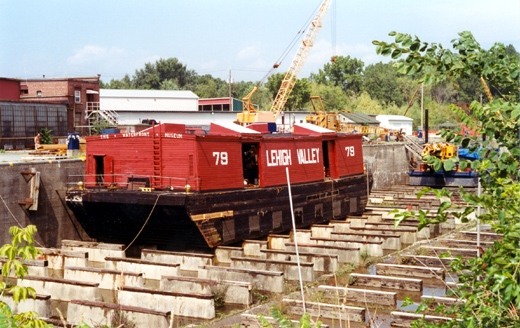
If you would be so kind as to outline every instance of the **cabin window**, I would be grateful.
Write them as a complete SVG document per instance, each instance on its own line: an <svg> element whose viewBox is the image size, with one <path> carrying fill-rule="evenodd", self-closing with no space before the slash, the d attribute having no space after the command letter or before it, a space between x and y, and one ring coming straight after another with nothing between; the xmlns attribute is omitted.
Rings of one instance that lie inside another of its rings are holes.
<svg viewBox="0 0 520 328"><path fill-rule="evenodd" d="M315 207L315 218L318 219L322 219L323 217L323 205L322 203L320 204L316 204Z"/></svg>
<svg viewBox="0 0 520 328"><path fill-rule="evenodd" d="M96 177L96 183L99 187L100 186L104 185L104 156L94 156L95 165L96 167L95 171Z"/></svg>
<svg viewBox="0 0 520 328"><path fill-rule="evenodd" d="M328 141L323 141L322 144L323 163L324 165L324 174L326 178L331 176L330 175L329 157L328 154Z"/></svg>
<svg viewBox="0 0 520 328"><path fill-rule="evenodd" d="M244 186L259 186L259 168L258 164L259 158L259 143L254 144L243 144L242 147L243 174L244 178Z"/></svg>
<svg viewBox="0 0 520 328"><path fill-rule="evenodd" d="M294 215L295 223L297 227L301 227L302 226L304 222L303 221L303 208L301 207L294 209Z"/></svg>

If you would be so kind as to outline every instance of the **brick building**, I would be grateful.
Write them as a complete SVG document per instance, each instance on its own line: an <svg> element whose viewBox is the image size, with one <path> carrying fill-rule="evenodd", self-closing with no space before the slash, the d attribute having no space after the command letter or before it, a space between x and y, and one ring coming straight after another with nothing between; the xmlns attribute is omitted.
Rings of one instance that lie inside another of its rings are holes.
<svg viewBox="0 0 520 328"><path fill-rule="evenodd" d="M0 100L15 101L19 101L20 97L20 81L16 79L4 78L0 77Z"/></svg>
<svg viewBox="0 0 520 328"><path fill-rule="evenodd" d="M99 104L99 85L100 75L93 77L57 78L27 79L20 81L20 101L54 103L58 103L66 105L67 111L67 133L76 132L82 134L87 133L88 129L84 127L88 125L86 119L87 109L95 105Z"/></svg>

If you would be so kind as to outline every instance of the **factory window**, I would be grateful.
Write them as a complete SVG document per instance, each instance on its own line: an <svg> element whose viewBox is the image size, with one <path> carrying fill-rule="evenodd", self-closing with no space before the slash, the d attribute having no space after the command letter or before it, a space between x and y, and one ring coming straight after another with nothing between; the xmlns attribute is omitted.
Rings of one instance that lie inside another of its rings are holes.
<svg viewBox="0 0 520 328"><path fill-rule="evenodd" d="M42 91L40 90L36 92L36 95L39 97L43 96L42 95Z"/></svg>
<svg viewBox="0 0 520 328"><path fill-rule="evenodd" d="M75 103L81 103L81 91L79 90L75 90L74 94L75 96Z"/></svg>

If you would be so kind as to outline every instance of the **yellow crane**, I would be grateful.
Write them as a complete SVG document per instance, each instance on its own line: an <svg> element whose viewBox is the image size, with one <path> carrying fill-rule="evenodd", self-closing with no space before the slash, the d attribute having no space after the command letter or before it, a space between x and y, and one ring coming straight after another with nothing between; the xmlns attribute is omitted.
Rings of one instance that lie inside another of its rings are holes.
<svg viewBox="0 0 520 328"><path fill-rule="evenodd" d="M310 114L306 118L306 123L312 124L338 132L351 133L355 132L363 134L386 134L390 132L390 130L382 127L368 126L354 125L341 122L340 114L336 112L327 112L325 109L321 99L319 96L310 96Z"/></svg>
<svg viewBox="0 0 520 328"><path fill-rule="evenodd" d="M289 69L285 75L279 90L274 100L270 111L256 111L250 101L250 97L258 89L257 85L243 100L244 104L243 112L237 114L237 123L242 124L247 124L257 122L275 122L283 109L302 69L304 64L308 57L309 53L312 48L322 26L322 22L330 7L332 0L324 0L321 5L318 11L312 20L304 35L299 48L293 60Z"/></svg>

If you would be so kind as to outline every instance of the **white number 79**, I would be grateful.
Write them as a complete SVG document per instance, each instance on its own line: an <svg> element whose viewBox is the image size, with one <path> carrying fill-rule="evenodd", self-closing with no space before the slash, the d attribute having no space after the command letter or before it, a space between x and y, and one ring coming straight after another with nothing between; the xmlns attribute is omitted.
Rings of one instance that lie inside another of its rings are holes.
<svg viewBox="0 0 520 328"><path fill-rule="evenodd" d="M228 163L228 156L227 152L213 152L213 157L216 157L216 161L215 165L227 165Z"/></svg>

